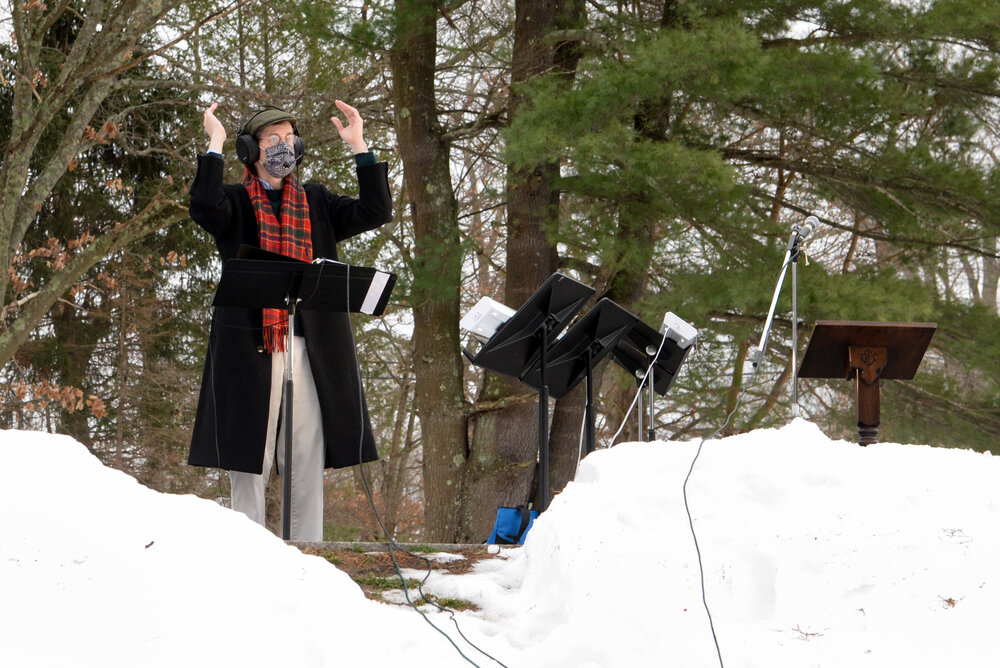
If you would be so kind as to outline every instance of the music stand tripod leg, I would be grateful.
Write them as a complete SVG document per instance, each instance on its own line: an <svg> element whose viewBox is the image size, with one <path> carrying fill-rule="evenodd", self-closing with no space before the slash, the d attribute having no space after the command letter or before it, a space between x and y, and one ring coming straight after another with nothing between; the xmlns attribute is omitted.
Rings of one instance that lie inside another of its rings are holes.
<svg viewBox="0 0 1000 668"><path fill-rule="evenodd" d="M585 420L585 432L586 449L585 454L590 454L596 449L595 426L595 410L593 398L593 357L592 350L588 347L587 354L586 391Z"/></svg>
<svg viewBox="0 0 1000 668"><path fill-rule="evenodd" d="M549 402L549 389L546 383L546 370L547 365L546 350L548 343L548 333L545 325L542 325L540 333L541 339L540 358L541 386L539 390L538 421L538 434L539 454L537 494L539 507L538 512L544 512L549 505L550 481L548 406Z"/></svg>
<svg viewBox="0 0 1000 668"><path fill-rule="evenodd" d="M285 363L283 397L284 466L281 472L283 484L282 503L282 540L290 540L291 524L292 489L293 417L293 364L294 360L293 347L295 332L294 320L295 312L294 300L289 300L288 313L288 328L285 355Z"/></svg>

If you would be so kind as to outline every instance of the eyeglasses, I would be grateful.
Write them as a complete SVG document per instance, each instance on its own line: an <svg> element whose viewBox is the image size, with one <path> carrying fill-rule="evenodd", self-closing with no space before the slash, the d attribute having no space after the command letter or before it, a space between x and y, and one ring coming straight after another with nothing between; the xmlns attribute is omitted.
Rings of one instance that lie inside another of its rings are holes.
<svg viewBox="0 0 1000 668"><path fill-rule="evenodd" d="M278 134L273 134L260 138L259 143L265 147L274 147L283 141L289 145L294 147L294 141L295 137L294 133L288 133L283 140Z"/></svg>

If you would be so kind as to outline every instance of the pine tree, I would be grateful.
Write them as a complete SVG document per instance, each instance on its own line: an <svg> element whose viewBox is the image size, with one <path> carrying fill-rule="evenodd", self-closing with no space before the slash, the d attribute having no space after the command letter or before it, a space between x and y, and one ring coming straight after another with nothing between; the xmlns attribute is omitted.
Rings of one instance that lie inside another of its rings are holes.
<svg viewBox="0 0 1000 668"><path fill-rule="evenodd" d="M560 156L571 224L563 223L554 239L568 249L562 262L610 285L652 257L640 298L631 302L650 319L670 309L702 327L704 339L686 365L712 365L714 372L690 372L697 386L677 388L672 398L688 418L672 427L675 434L696 424L717 425L741 388L747 348L761 328L791 223L815 211L827 225L812 243L810 268L803 269L799 317L869 320L938 320L942 325L934 349L949 358L950 329L964 327L943 315L968 311L968 299L943 289L957 256L977 264L997 251L975 239L995 236L997 200L987 142L997 89L996 46L997 9L988 3L939 2L915 8L891 3L669 3L660 17L643 4L630 16L610 10L580 38L588 46L573 88L564 91L557 75L536 79L529 88L535 107L515 120L508 135L508 156L514 165L537 165L537 156ZM787 285L770 354L736 422L743 429L784 420L790 369ZM995 388L996 365L978 368ZM811 407L818 416L828 409L814 393Z"/></svg>

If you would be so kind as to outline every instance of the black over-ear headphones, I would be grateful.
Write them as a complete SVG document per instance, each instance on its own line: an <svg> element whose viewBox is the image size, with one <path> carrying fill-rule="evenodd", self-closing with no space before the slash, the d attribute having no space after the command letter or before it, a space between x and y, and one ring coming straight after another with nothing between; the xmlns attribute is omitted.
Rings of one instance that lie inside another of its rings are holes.
<svg viewBox="0 0 1000 668"><path fill-rule="evenodd" d="M257 138L247 132L247 128L256 117L265 111L274 110L284 112L285 110L275 106L265 106L252 114L242 123L237 132L236 143L236 151L238 160L243 164L250 167L260 159L260 146ZM299 135L297 128L293 125L293 132L295 136L293 143L293 148L296 162L296 166L300 165L304 157L304 141Z"/></svg>

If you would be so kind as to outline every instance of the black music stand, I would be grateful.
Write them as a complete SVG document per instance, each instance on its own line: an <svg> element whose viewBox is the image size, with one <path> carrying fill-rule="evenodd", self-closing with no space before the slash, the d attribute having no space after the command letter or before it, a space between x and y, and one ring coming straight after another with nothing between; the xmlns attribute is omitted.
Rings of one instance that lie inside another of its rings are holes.
<svg viewBox="0 0 1000 668"><path fill-rule="evenodd" d="M548 367L547 350L549 343L594 293L594 289L558 272L552 275L513 316L503 323L489 340L470 360L475 365L523 380L535 366L539 371L538 382L532 386L539 389L538 428L539 466L538 471L538 511L545 511L549 502L548 400L549 395L547 373Z"/></svg>
<svg viewBox="0 0 1000 668"><path fill-rule="evenodd" d="M384 311L396 279L395 275L365 267L354 267L335 261L304 262L285 256L243 246L239 258L226 260L212 306L285 309L288 314L288 343L285 347L285 369L282 408L283 414L285 470L281 472L283 480L282 519L282 539L290 540L293 406L292 340L295 334L295 315L297 309L342 312L358 312L380 316Z"/></svg>
<svg viewBox="0 0 1000 668"><path fill-rule="evenodd" d="M298 300L297 309L360 313L378 316L384 313L389 297L397 279L396 275L367 267L350 265L337 261L321 259L308 263L286 256L243 245L239 249L237 258L226 261L213 304L219 306L248 306L252 308L286 308L286 297L294 293ZM277 306L248 305L242 301L266 301ZM220 299L230 303L223 304Z"/></svg>
<svg viewBox="0 0 1000 668"><path fill-rule="evenodd" d="M665 335L640 320L619 341L612 354L613 361L635 378L640 389L646 382L649 388L649 424L647 437L649 441L655 440L655 431L653 417L653 391L663 397L674 384L678 370L693 346L682 347L672 339L663 340ZM650 369L648 378L643 379L647 369Z"/></svg>
<svg viewBox="0 0 1000 668"><path fill-rule="evenodd" d="M547 356L548 364L546 377L550 394L557 399L563 397L585 378L587 387L585 413L587 455L595 449L595 414L593 400L593 367L611 353L630 329L640 323L637 317L609 299L605 297L548 349ZM541 365L536 363L522 379L527 384L538 388L541 382Z"/></svg>

